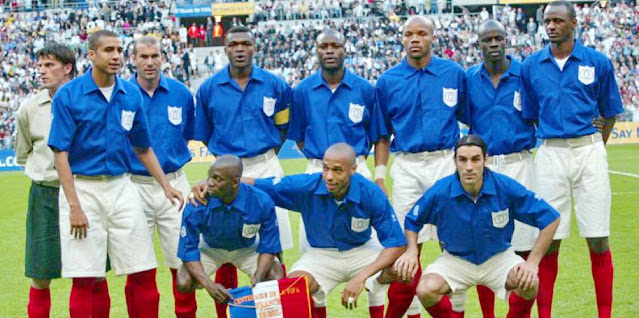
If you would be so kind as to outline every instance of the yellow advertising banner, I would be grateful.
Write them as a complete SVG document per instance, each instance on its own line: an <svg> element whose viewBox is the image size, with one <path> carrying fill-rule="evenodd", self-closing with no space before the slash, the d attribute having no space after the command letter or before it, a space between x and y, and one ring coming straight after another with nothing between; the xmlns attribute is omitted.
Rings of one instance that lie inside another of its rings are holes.
<svg viewBox="0 0 639 318"><path fill-rule="evenodd" d="M639 122L617 122L614 126L608 140L607 144L622 144L639 143Z"/></svg>
<svg viewBox="0 0 639 318"><path fill-rule="evenodd" d="M254 13L255 7L255 2L234 2L232 3L212 3L211 8L212 6L212 16L233 16L250 15Z"/></svg>
<svg viewBox="0 0 639 318"><path fill-rule="evenodd" d="M215 160L215 156L209 152L207 147L201 142L197 141L189 141L188 147L191 153L192 158L191 162L211 162Z"/></svg>

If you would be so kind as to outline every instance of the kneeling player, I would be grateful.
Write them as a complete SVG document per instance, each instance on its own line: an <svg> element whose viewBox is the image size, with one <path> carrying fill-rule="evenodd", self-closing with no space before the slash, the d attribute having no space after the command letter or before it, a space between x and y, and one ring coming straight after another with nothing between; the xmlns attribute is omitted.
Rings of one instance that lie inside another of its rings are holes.
<svg viewBox="0 0 639 318"><path fill-rule="evenodd" d="M405 225L408 244L407 250L395 263L394 268L403 279L413 277L418 266L417 234L425 224L437 225L438 236L444 251L434 262L427 267L417 287L417 294L426 310L434 317L449 317L453 312L447 295L477 285L483 285L493 290L503 300L513 290L517 296L510 298L510 309L508 317L524 317L529 315L538 287L538 265L551 243L559 222L558 212L514 180L485 168L486 158L486 145L478 135L468 135L458 141L455 148L455 161L457 173L442 179L424 194L406 217ZM540 234L527 260L515 254L510 244L514 228L514 219L539 228Z"/></svg>
<svg viewBox="0 0 639 318"><path fill-rule="evenodd" d="M281 249L274 204L267 194L251 186L239 183L243 168L241 159L231 155L223 155L216 160L209 170L208 189L209 198L206 205L195 206L191 204L187 205L184 211L178 251L178 256L184 263L178 271L178 291L189 292L201 286L219 303L225 303L231 297L223 286L213 282L210 277L222 264L231 263L250 276L252 284L269 279L278 279L284 277L279 264L273 267L275 254L280 253ZM199 242L202 235L203 242ZM256 239L259 232L259 240Z"/></svg>

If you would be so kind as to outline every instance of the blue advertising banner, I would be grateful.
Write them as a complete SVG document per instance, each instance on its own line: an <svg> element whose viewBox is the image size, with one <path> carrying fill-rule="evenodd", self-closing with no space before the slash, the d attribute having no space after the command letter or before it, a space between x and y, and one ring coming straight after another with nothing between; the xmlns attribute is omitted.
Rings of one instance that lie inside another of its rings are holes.
<svg viewBox="0 0 639 318"><path fill-rule="evenodd" d="M17 164L14 151L11 149L2 149L4 150L0 150L0 172L7 171L18 171L23 170L23 168Z"/></svg>
<svg viewBox="0 0 639 318"><path fill-rule="evenodd" d="M177 5L175 13L175 16L180 18L191 17L197 17L212 16L212 8L210 4L188 4L186 5Z"/></svg>

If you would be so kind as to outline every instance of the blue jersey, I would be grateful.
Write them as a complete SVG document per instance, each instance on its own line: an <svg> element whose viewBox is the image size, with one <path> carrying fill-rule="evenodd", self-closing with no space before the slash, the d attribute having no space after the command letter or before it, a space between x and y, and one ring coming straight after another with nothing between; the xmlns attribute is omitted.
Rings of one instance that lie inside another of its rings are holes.
<svg viewBox="0 0 639 318"><path fill-rule="evenodd" d="M575 41L573 50L562 71L557 64L548 46L541 50L534 53L523 62L522 69L522 83L521 92L523 118L538 120L537 137L544 139L555 138L573 138L593 134L598 131L592 124L593 119L599 115L605 118L611 118L623 112L620 94L614 75L614 69L609 59L602 54L590 48L584 47L579 41Z"/></svg>
<svg viewBox="0 0 639 318"><path fill-rule="evenodd" d="M534 148L536 143L535 134L535 128L533 122L522 117L521 110L520 85L520 74L521 66L520 62L510 57L510 66L502 76L496 89L490 79L490 75L482 63L469 68L466 72L467 109L465 113L470 127L470 133L480 135L486 143L489 155L497 155L508 154Z"/></svg>
<svg viewBox="0 0 639 318"><path fill-rule="evenodd" d="M188 146L188 141L193 138L194 100L189 90L183 83L160 75L159 85L151 98L138 83L136 74L130 81L139 88L143 99L143 108L147 117L150 131L153 132L152 146L160 165L165 173L169 173L177 171L185 164L191 160L191 156ZM150 176L150 174L131 149L130 153L131 159L131 173L136 174Z"/></svg>
<svg viewBox="0 0 639 318"><path fill-rule="evenodd" d="M406 241L389 201L377 185L369 181L359 174L354 174L351 179L348 191L341 202L336 201L325 186L320 173L310 175L302 174L281 178L257 179L254 185L269 194L277 206L301 213L310 246L317 248L336 248L341 251L351 249L362 245L371 239L371 225L375 230L382 245L387 248L405 246Z"/></svg>
<svg viewBox="0 0 639 318"><path fill-rule="evenodd" d="M327 148L336 143L345 142L352 146L358 155L368 155L372 145L382 136L388 135L374 97L374 88L369 82L345 69L342 81L333 93L323 78L320 71L299 83L295 88L293 94L293 102L291 106L291 119L288 134L288 139L305 142L303 152L307 158L322 159Z"/></svg>
<svg viewBox="0 0 639 318"><path fill-rule="evenodd" d="M207 205L201 205L197 207L188 203L184 211L178 249L178 257L185 262L200 261L199 247L201 237L209 247L231 251L252 246L256 240L256 236L259 232L259 241L257 247L257 252L275 254L281 252L279 233L274 204L267 194L251 186L244 184L240 184L237 196L230 205L226 205L217 198L210 198Z"/></svg>
<svg viewBox="0 0 639 318"><path fill-rule="evenodd" d="M90 175L119 175L130 171L129 152L132 146L139 148L147 148L151 146L146 116L144 114L141 94L136 86L116 76L114 88L109 103L95 83L90 72L71 81L60 88L54 97L52 104L52 111L53 117L48 144L53 150L64 151L68 152L70 166L73 174Z"/></svg>
<svg viewBox="0 0 639 318"><path fill-rule="evenodd" d="M437 225L437 234L444 250L475 264L480 264L496 254L504 251L510 247L515 220L543 229L559 217L559 213L543 200L511 178L485 168L482 188L475 202L463 188L457 174L451 175L440 180L421 197L407 215L405 221L405 227L407 231L419 232L425 224Z"/></svg>
<svg viewBox="0 0 639 318"><path fill-rule="evenodd" d="M243 158L256 156L281 145L281 130L287 129L289 118L289 106L292 93L291 89L280 77L253 65L249 81L243 91L231 77L228 66L208 79L200 86L196 98L196 110L194 138L207 144L209 151L215 155L230 154Z"/></svg>
<svg viewBox="0 0 639 318"><path fill-rule="evenodd" d="M426 151L434 151L453 148L460 135L457 120L465 121L463 112L465 101L464 72L457 63L432 56L429 65L423 69L416 69L409 65L405 59L399 64L383 73L375 86L375 95L383 116L388 131L395 135L391 145L391 150L396 151L415 153Z"/></svg>

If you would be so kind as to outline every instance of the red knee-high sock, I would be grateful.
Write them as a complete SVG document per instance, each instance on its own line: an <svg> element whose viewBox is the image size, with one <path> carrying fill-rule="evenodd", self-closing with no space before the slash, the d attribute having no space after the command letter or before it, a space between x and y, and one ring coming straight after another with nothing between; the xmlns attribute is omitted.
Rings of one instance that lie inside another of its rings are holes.
<svg viewBox="0 0 639 318"><path fill-rule="evenodd" d="M465 311L457 312L453 310L451 314L451 317L456 318L464 318L465 316ZM410 316L408 317L410 318Z"/></svg>
<svg viewBox="0 0 639 318"><path fill-rule="evenodd" d="M590 252L592 274L594 281L599 318L606 318L611 317L611 312L613 297L613 264L610 250L608 250L603 253L598 253Z"/></svg>
<svg viewBox="0 0 639 318"><path fill-rule="evenodd" d="M370 318L383 318L384 316L384 305L378 305L380 306L375 306L369 307L369 312Z"/></svg>
<svg viewBox="0 0 639 318"><path fill-rule="evenodd" d="M237 288L238 285L237 270L232 264L227 263L221 266L216 272L215 278L215 282L227 288ZM219 304L216 302L215 304L217 316L221 318L226 318L226 309L228 305L224 304Z"/></svg>
<svg viewBox="0 0 639 318"><path fill-rule="evenodd" d="M110 305L111 303L108 289L108 285L106 279L100 281L96 281L93 290L92 318L108 318L110 313Z"/></svg>
<svg viewBox="0 0 639 318"><path fill-rule="evenodd" d="M539 318L551 318L552 300L553 299L554 285L557 276L558 268L558 252L545 255L540 262L539 267L539 290L537 296L537 302Z"/></svg>
<svg viewBox="0 0 639 318"><path fill-rule="evenodd" d="M136 318L157 318L158 314L159 300L160 296L158 292L155 279L156 273L156 269L152 269L145 271L131 274L127 277L131 284L131 294L136 296L132 299L127 301L127 305L132 304L134 308L128 308L128 312L133 312Z"/></svg>
<svg viewBox="0 0 639 318"><path fill-rule="evenodd" d="M421 314L417 314L413 315L407 315L408 318L420 318L421 316Z"/></svg>
<svg viewBox="0 0 639 318"><path fill-rule="evenodd" d="M407 284L396 282L391 282L388 293L388 309L385 318L400 318L404 316L410 305L414 296L417 285L421 276L421 265L416 274L411 282Z"/></svg>
<svg viewBox="0 0 639 318"><path fill-rule="evenodd" d="M476 287L481 308L482 313L484 318L495 318L494 311L495 297L494 292L490 289L482 285L477 285Z"/></svg>
<svg viewBox="0 0 639 318"><path fill-rule="evenodd" d="M29 292L28 313L28 318L48 318L50 314L51 301L50 298L50 292L49 288L42 289L38 289L31 287Z"/></svg>
<svg viewBox="0 0 639 318"><path fill-rule="evenodd" d="M130 277L130 275L128 275L126 279L125 288L125 297L129 318L137 318L135 314L136 314L134 310L134 298L133 287L134 285Z"/></svg>
<svg viewBox="0 0 639 318"><path fill-rule="evenodd" d="M86 278L73 278L72 288L71 290L69 306L70 318L90 318L92 313L93 291L96 281L96 277L90 277Z"/></svg>
<svg viewBox="0 0 639 318"><path fill-rule="evenodd" d="M311 317L314 318L326 318L326 308L325 306L319 307L315 306L315 305L312 299L311 302Z"/></svg>
<svg viewBox="0 0 639 318"><path fill-rule="evenodd" d="M426 310L432 317L437 318L453 318L453 314L452 305L448 297L445 294L440 301L436 304L426 309Z"/></svg>
<svg viewBox="0 0 639 318"><path fill-rule="evenodd" d="M508 302L509 300L509 311L506 318L530 318L531 314L531 310L534 303L534 299L528 300L521 297L513 292L510 296Z"/></svg>
<svg viewBox="0 0 639 318"><path fill-rule="evenodd" d="M177 269L169 268L172 276L172 285L173 293L175 301L175 313L177 318L195 318L196 316L197 306L195 292L182 293L177 290Z"/></svg>

